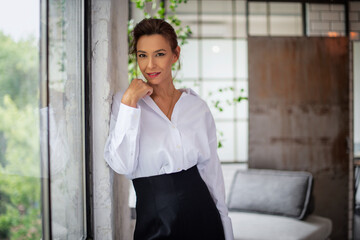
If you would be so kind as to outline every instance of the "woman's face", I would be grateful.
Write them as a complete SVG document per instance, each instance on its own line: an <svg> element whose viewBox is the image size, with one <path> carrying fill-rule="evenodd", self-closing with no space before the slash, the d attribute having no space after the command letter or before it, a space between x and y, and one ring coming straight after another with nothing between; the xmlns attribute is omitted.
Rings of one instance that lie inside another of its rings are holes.
<svg viewBox="0 0 360 240"><path fill-rule="evenodd" d="M168 81L172 81L172 75L171 70L172 64L176 62L178 59L177 55L172 52L169 42L160 34L154 34L152 35L145 35L139 38L137 45L137 59L139 67L143 75L149 83L154 84L159 84ZM177 47L176 51L180 52L180 48Z"/></svg>

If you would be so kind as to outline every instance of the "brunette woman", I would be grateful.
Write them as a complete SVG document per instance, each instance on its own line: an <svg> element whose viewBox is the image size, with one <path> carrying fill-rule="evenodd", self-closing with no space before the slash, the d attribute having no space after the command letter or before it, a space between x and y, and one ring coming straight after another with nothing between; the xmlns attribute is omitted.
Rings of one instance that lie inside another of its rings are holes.
<svg viewBox="0 0 360 240"><path fill-rule="evenodd" d="M133 33L133 41L130 52L135 55L142 74L146 80L134 79L126 90L115 95L113 101L109 136L106 143L104 156L107 162L113 170L132 180L137 195L136 210L137 217L134 235L134 240L160 239L183 240L233 240L233 234L231 222L225 202L224 181L220 163L217 153L217 143L215 123L212 115L205 101L201 99L199 95L190 88L176 89L173 83L171 67L179 59L180 53L176 34L172 26L163 20L155 19L144 19L135 26Z"/></svg>

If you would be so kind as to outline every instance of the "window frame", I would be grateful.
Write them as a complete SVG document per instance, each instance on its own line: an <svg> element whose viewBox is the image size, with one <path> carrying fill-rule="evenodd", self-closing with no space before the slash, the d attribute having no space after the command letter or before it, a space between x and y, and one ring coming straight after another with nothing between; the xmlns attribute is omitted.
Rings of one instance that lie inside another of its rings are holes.
<svg viewBox="0 0 360 240"><path fill-rule="evenodd" d="M82 239L93 239L94 235L93 187L92 172L92 166L91 139L92 132L91 123L91 45L91 1L81 0L81 14L81 44L82 48L81 53L81 71L80 76L81 80L82 102L81 110L82 128L82 150L83 154L82 165L82 183L81 183L83 194L83 234ZM43 239L52 239L53 234L52 225L51 179L50 166L51 162L50 153L49 127L50 123L49 110L44 119L40 118L40 130L46 132L46 139L43 140L44 145L41 145L41 201L42 223L42 231ZM39 52L40 58L40 77L39 81L40 93L40 100L39 107L44 108L49 107L50 102L49 97L49 54L49 32L51 27L49 17L49 0L40 0L40 48Z"/></svg>

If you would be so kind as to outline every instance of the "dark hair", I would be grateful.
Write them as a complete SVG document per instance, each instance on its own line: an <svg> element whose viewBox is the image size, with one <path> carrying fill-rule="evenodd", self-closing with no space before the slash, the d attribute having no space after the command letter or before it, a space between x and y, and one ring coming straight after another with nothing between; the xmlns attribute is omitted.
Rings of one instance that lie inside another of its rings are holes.
<svg viewBox="0 0 360 240"><path fill-rule="evenodd" d="M129 54L136 54L137 50L137 44L139 39L144 35L148 35L159 34L165 38L169 43L172 51L177 55L176 47L178 46L177 37L177 36L173 27L168 23L164 20L160 19L148 18L149 19L144 19L137 24L134 29L132 33L133 39L130 44Z"/></svg>

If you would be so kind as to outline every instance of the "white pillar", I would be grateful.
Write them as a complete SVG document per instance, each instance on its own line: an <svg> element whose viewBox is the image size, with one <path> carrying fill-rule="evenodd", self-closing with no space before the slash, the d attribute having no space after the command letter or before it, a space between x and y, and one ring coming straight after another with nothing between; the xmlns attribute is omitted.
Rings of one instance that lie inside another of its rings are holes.
<svg viewBox="0 0 360 240"><path fill-rule="evenodd" d="M92 69L91 75L92 85L92 147L93 165L94 217L94 235L95 239L132 239L132 230L130 226L130 210L128 204L129 181L122 176L115 174L107 165L103 157L103 152L106 139L108 135L112 97L114 93L123 88L127 88L127 51L128 53L127 36L128 0L92 0L91 20L92 30L92 36L91 45L92 57L91 61Z"/></svg>

